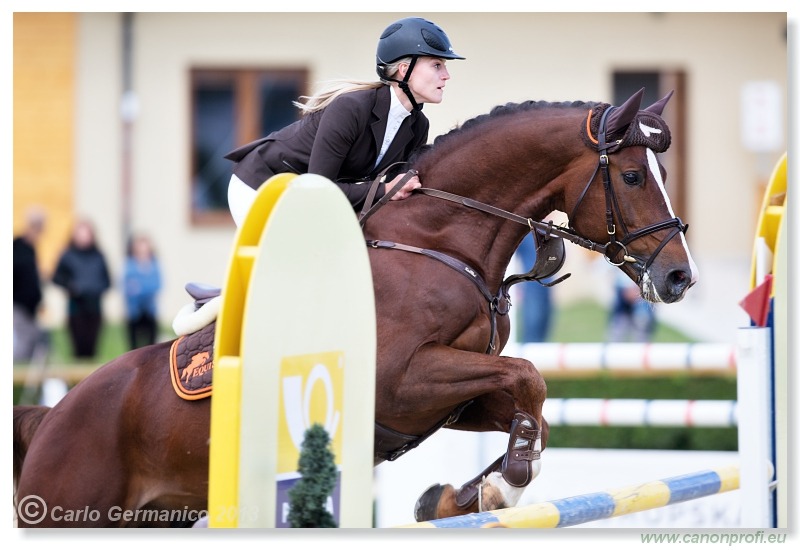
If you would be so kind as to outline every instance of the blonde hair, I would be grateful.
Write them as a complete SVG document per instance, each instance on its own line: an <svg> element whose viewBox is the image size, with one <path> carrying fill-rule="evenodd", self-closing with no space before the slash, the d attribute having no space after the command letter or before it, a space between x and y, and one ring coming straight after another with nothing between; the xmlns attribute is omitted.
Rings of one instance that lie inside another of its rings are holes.
<svg viewBox="0 0 800 550"><path fill-rule="evenodd" d="M303 115L312 113L323 109L326 107L338 97L346 93L362 90L375 89L385 85L390 85L389 81L381 79L376 81L334 80L323 82L320 91L311 96L300 96L300 101L293 101L293 104L301 110ZM398 60L386 66L384 72L387 76L392 77L398 72L400 63L410 63L410 57L406 57Z"/></svg>

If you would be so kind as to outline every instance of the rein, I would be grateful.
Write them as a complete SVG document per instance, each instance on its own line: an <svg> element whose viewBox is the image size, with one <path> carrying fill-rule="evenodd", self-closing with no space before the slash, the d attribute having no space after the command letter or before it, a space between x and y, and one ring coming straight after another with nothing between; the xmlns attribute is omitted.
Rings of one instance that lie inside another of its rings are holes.
<svg viewBox="0 0 800 550"><path fill-rule="evenodd" d="M476 270L462 261L437 251L384 240L367 240L366 244L373 248L395 249L424 255L439 261L468 278L478 289L489 304L490 316L490 341L485 353L490 354L496 349L495 344L497 333L497 315L508 315L511 306L509 288L514 284L525 281L535 281L544 286L552 286L568 278L570 274L565 275L552 282L546 282L542 280L555 274L563 265L565 257L564 242L554 237L562 233L573 242L582 242L586 247L595 246L592 242L554 226L551 222L545 223L522 217L507 211L454 194L429 188L419 188L414 191L455 202L526 225L534 235L537 245L537 256L534 266L528 273L510 276L501 285L496 294L492 294L484 280ZM389 167L375 178L359 216L359 221L362 228L369 217L382 206L412 177L418 173L414 170L409 170L403 178L376 203L372 204L379 184L384 183L384 177Z"/></svg>
<svg viewBox="0 0 800 550"><path fill-rule="evenodd" d="M436 189L426 188L418 188L415 192L454 202L468 207L527 226L531 231L538 230L547 237L553 236L562 238L589 250L604 253L607 245L601 245L579 235L572 228L555 226L550 222L546 223L521 216L493 206L458 195Z"/></svg>

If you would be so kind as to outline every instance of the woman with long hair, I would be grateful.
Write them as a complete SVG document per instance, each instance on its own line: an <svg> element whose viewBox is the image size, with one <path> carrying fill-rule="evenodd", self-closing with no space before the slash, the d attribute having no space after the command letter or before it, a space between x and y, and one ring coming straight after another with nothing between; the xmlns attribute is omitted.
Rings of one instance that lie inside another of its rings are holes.
<svg viewBox="0 0 800 550"><path fill-rule="evenodd" d="M288 172L317 174L327 177L341 188L355 209L364 205L370 186L361 184L374 180L385 170L407 160L414 151L428 142L429 121L422 112L424 103L440 103L450 75L446 66L447 59L465 59L455 53L445 32L434 23L423 18L411 17L391 23L379 37L376 56L376 70L380 80L373 82L343 81L295 104L303 112L301 119L265 137L238 148L224 157L235 162L228 192L229 206L234 219L239 226L254 199L256 189L275 174ZM380 199L406 175L402 168L396 166L384 175L383 186L379 186L375 199ZM413 176L390 198L397 201L406 198L421 184L417 176Z"/></svg>

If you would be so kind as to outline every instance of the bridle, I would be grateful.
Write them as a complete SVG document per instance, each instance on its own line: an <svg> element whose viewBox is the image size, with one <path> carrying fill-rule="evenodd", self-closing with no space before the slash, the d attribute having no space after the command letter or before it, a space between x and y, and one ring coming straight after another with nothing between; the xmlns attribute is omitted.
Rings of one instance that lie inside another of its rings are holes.
<svg viewBox="0 0 800 550"><path fill-rule="evenodd" d="M563 266L565 253L563 240L567 240L583 248L601 253L615 267L631 262L637 270L637 285L641 281L649 267L666 244L679 233L685 233L688 228L678 217L652 224L630 233L625 225L611 181L608 156L621 148L621 141L606 142L606 118L616 107L611 106L603 112L600 122L597 140L591 136L590 126L591 110L587 122L587 133L591 141L597 144L599 162L580 195L569 217L570 222L576 218L577 212L598 172L602 175L606 207L606 229L609 239L604 245L582 236L572 227L555 226L552 221L545 222L526 217L465 197L445 191L429 188L418 188L413 192L449 201L527 226L537 242L537 256L536 263L531 271L525 274L510 276L504 280L495 295L490 291L477 270L457 259L437 251L383 240L367 240L367 245L373 248L395 249L426 255L447 265L471 280L488 301L491 314L491 340L486 353L493 351L496 334L496 314L504 315L509 312L509 288L514 284L525 281L535 281L546 286L551 286L565 280L569 273L552 282L543 281L556 273ZM370 216L388 201L411 177L417 174L416 170L411 170L377 202L373 204L379 183L383 183L390 166L375 178L359 216L359 221L362 229ZM645 262L628 253L628 245L635 240L650 234L673 228ZM623 233L622 238L617 240L616 218ZM614 261L621 253L623 259L618 262Z"/></svg>
<svg viewBox="0 0 800 550"><path fill-rule="evenodd" d="M603 112L600 122L597 139L592 137L590 128L591 110L587 119L586 128L589 139L596 144L600 154L598 165L579 197L568 218L571 221L576 219L578 209L586 195L599 169L602 175L606 207L605 213L606 221L606 230L609 237L608 243L595 249L601 252L609 263L618 267L627 262L633 263L637 271L637 284L641 282L642 277L660 252L673 237L688 230L688 224L684 224L680 218L676 217L649 225L633 232L629 232L623 219L611 181L609 167L609 154L618 149L621 144L621 140L610 143L606 142L606 117L617 107L611 106ZM644 263L628 253L627 245L635 240L650 234L670 228L672 229ZM617 241L616 234L615 214L623 234L621 239ZM615 259L622 253L622 260L616 263Z"/></svg>

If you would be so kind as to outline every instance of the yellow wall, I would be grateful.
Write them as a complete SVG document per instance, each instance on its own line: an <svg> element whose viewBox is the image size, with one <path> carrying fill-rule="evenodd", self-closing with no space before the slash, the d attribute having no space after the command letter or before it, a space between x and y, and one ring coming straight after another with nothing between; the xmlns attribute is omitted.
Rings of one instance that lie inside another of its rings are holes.
<svg viewBox="0 0 800 550"><path fill-rule="evenodd" d="M47 212L47 225L39 250L41 267L44 276L50 273L71 228L73 212L74 121L74 87L76 52L77 13L14 13L13 61L13 113L14 119L13 192L14 232L18 232L24 224L26 212L31 205L40 205Z"/></svg>

